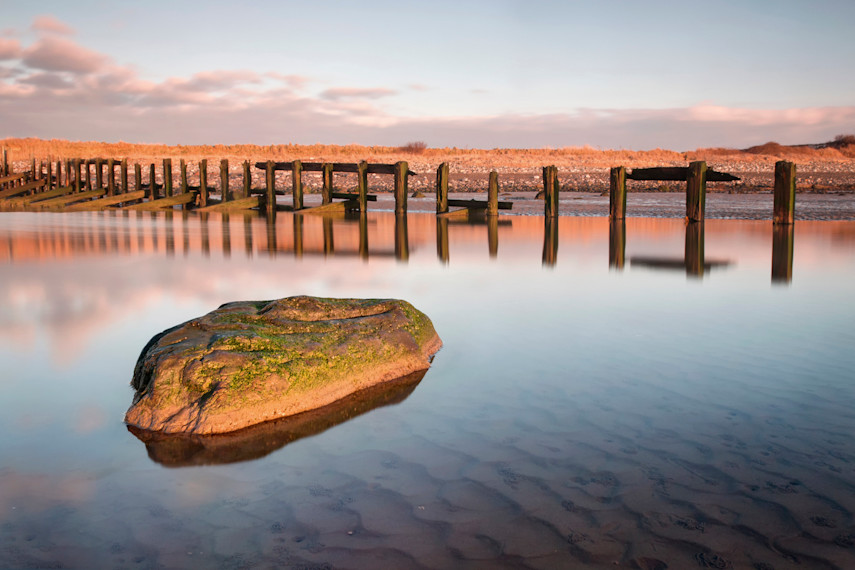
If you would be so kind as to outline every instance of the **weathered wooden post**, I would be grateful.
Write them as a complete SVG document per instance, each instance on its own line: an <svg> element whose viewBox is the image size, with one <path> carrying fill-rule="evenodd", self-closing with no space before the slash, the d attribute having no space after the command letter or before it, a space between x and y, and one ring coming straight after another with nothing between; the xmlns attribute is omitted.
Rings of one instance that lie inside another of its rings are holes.
<svg viewBox="0 0 855 570"><path fill-rule="evenodd" d="M6 176L10 174L10 169L9 169L7 149L4 147L2 150L2 167L0 167L0 171L2 171L2 176Z"/></svg>
<svg viewBox="0 0 855 570"><path fill-rule="evenodd" d="M275 162L268 160L266 163L266 210L269 216L275 216L276 210L275 174Z"/></svg>
<svg viewBox="0 0 855 570"><path fill-rule="evenodd" d="M92 164L92 159L86 159L83 164L85 168L85 184L88 191L93 189L92 182L91 168Z"/></svg>
<svg viewBox="0 0 855 570"><path fill-rule="evenodd" d="M81 159L73 159L74 177L74 181L75 193L79 193L82 191L81 168Z"/></svg>
<svg viewBox="0 0 855 570"><path fill-rule="evenodd" d="M155 164L151 163L149 166L149 194L148 198L151 200L157 199L159 194L157 189L156 174Z"/></svg>
<svg viewBox="0 0 855 570"><path fill-rule="evenodd" d="M557 175L557 166L551 166L543 167L544 200L545 204L544 214L546 218L558 217L559 191L559 183Z"/></svg>
<svg viewBox="0 0 855 570"><path fill-rule="evenodd" d="M704 248L705 244L704 233L704 221L696 222L689 222L686 224L685 247L685 263L687 276L703 277L705 270L705 255Z"/></svg>
<svg viewBox="0 0 855 570"><path fill-rule="evenodd" d="M143 190L142 179L142 171L140 163L135 163L134 166L135 191L138 192Z"/></svg>
<svg viewBox="0 0 855 570"><path fill-rule="evenodd" d="M229 167L227 159L221 159L220 164L220 176L221 198L222 202L230 201L232 198L229 186Z"/></svg>
<svg viewBox="0 0 855 570"><path fill-rule="evenodd" d="M333 164L327 163L322 163L322 205L330 204L332 200L333 186Z"/></svg>
<svg viewBox="0 0 855 570"><path fill-rule="evenodd" d="M407 161L400 161L395 164L394 182L395 202L395 214L407 214L408 177L409 172Z"/></svg>
<svg viewBox="0 0 855 570"><path fill-rule="evenodd" d="M497 171L491 171L489 175L488 192L488 196L486 212L486 216L498 216L498 196L499 190L498 175Z"/></svg>
<svg viewBox="0 0 855 570"><path fill-rule="evenodd" d="M626 168L621 166L611 168L610 173L610 202L609 217L613 220L624 220L626 211Z"/></svg>
<svg viewBox="0 0 855 570"><path fill-rule="evenodd" d="M38 178L38 173L36 165L36 160L34 157L31 159L31 163L30 174L31 180L37 180Z"/></svg>
<svg viewBox="0 0 855 570"><path fill-rule="evenodd" d="M62 161L57 159L56 164L56 175L57 187L63 187L62 182Z"/></svg>
<svg viewBox="0 0 855 570"><path fill-rule="evenodd" d="M50 191L55 187L59 187L59 185L54 186L53 176L52 169L52 162L49 158L46 163L46 167L47 185L46 190Z"/></svg>
<svg viewBox="0 0 855 570"><path fill-rule="evenodd" d="M173 196L173 182L172 165L171 158L163 159L163 183L164 193L167 198Z"/></svg>
<svg viewBox="0 0 855 570"><path fill-rule="evenodd" d="M66 159L65 163L66 179L66 186L73 188L75 187L74 180L72 173L73 169L73 159ZM76 190L73 191L76 192Z"/></svg>
<svg viewBox="0 0 855 570"><path fill-rule="evenodd" d="M202 209L208 205L208 194L207 171L207 159L202 159L199 163L200 186L199 191L199 204Z"/></svg>
<svg viewBox="0 0 855 570"><path fill-rule="evenodd" d="M437 169L436 182L436 213L439 214L447 213L449 208L448 201L449 177L449 166L447 162L442 162Z"/></svg>
<svg viewBox="0 0 855 570"><path fill-rule="evenodd" d="M397 260L407 262L409 257L407 217L406 215L396 215L395 220L395 256Z"/></svg>
<svg viewBox="0 0 855 570"><path fill-rule="evenodd" d="M368 176L368 164L365 160L358 162L357 169L357 181L358 195L359 211L366 214L367 210ZM366 259L367 257L367 251L366 253Z"/></svg>
<svg viewBox="0 0 855 570"><path fill-rule="evenodd" d="M625 263L626 227L624 218L611 218L609 221L609 266L619 270L623 270Z"/></svg>
<svg viewBox="0 0 855 570"><path fill-rule="evenodd" d="M112 196L116 194L115 187L115 162L113 158L109 158L107 161L107 188L108 190L107 195Z"/></svg>
<svg viewBox="0 0 855 570"><path fill-rule="evenodd" d="M99 189L103 188L103 160L99 158L95 158L95 189Z"/></svg>
<svg viewBox="0 0 855 570"><path fill-rule="evenodd" d="M772 269L772 273L771 277L772 283L787 284L792 281L793 265L794 237L794 224L790 223L788 224L773 224Z"/></svg>
<svg viewBox="0 0 855 570"><path fill-rule="evenodd" d="M796 164L786 161L777 161L775 167L773 220L773 224L794 224L794 216L796 181Z"/></svg>
<svg viewBox="0 0 855 570"><path fill-rule="evenodd" d="M186 161L182 158L179 163L180 173L180 193L184 194L188 192L188 181L187 166Z"/></svg>
<svg viewBox="0 0 855 570"><path fill-rule="evenodd" d="M302 164L300 160L294 160L292 163L292 186L293 208L296 211L303 209L303 197L302 174Z"/></svg>
<svg viewBox="0 0 855 570"><path fill-rule="evenodd" d="M706 174L707 166L705 161L696 161L689 164L687 179L687 194L686 198L687 212L686 216L689 221L696 222L704 221L705 207Z"/></svg>
<svg viewBox="0 0 855 570"><path fill-rule="evenodd" d="M242 198L249 198L253 192L251 190L252 186L252 182L250 162L246 159L243 163L243 189Z"/></svg>
<svg viewBox="0 0 855 570"><path fill-rule="evenodd" d="M127 158L123 158L120 164L121 192L127 193L129 192L128 167Z"/></svg>

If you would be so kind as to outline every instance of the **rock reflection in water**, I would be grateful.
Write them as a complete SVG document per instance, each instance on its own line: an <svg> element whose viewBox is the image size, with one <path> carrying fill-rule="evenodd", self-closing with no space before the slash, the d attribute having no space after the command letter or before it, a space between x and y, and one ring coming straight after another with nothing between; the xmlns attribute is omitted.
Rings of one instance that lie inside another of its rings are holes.
<svg viewBox="0 0 855 570"><path fill-rule="evenodd" d="M234 463L261 458L297 440L322 433L328 429L380 407L401 403L413 392L428 370L423 370L360 392L320 409L268 422L226 434L203 436L192 436L145 431L130 425L126 428L145 444L149 457L154 461L168 467L180 467Z"/></svg>

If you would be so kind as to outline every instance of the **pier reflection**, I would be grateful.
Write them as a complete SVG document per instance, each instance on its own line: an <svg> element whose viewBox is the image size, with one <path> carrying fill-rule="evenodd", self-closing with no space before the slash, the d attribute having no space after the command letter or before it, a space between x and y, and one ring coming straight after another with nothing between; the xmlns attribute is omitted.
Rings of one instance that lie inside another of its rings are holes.
<svg viewBox="0 0 855 570"><path fill-rule="evenodd" d="M625 262L626 236L626 224L625 219L609 219L609 267L621 270L624 268Z"/></svg>
<svg viewBox="0 0 855 570"><path fill-rule="evenodd" d="M791 284L793 273L794 231L794 224L773 225L772 268L771 275L772 283L783 284Z"/></svg>
<svg viewBox="0 0 855 570"><path fill-rule="evenodd" d="M633 256L629 259L631 265L660 270L683 270L688 277L701 278L708 272L715 268L725 268L733 263L728 260L708 260L705 256L705 222L687 222L685 226L685 245L683 258L652 256Z"/></svg>

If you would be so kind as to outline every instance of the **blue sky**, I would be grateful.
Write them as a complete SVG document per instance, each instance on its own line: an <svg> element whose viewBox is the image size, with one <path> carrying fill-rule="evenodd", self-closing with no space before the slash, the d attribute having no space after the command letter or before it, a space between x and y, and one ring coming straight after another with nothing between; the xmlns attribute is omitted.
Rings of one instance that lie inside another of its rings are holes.
<svg viewBox="0 0 855 570"><path fill-rule="evenodd" d="M350 143L396 145L420 139L432 146L497 147L589 146L640 149L664 147L682 150L706 146L744 147L773 140L784 143L820 142L855 130L855 6L851 0L775 1L456 1L408 2L376 1L255 2L131 1L20 2L1 0L0 9L0 137L13 136L180 144L217 143Z"/></svg>

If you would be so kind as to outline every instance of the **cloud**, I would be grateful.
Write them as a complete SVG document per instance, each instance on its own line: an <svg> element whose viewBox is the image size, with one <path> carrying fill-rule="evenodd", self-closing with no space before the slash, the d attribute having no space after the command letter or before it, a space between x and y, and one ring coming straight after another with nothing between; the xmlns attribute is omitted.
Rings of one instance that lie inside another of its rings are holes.
<svg viewBox="0 0 855 570"><path fill-rule="evenodd" d="M38 41L24 50L22 59L23 63L29 67L47 71L64 71L81 74L92 73L102 69L109 60L108 57L83 47L67 39L48 36Z"/></svg>
<svg viewBox="0 0 855 570"><path fill-rule="evenodd" d="M71 27L50 15L43 15L37 17L31 26L31 30L46 33L66 35L72 35L76 32Z"/></svg>
<svg viewBox="0 0 855 570"><path fill-rule="evenodd" d="M383 97L394 95L397 91L387 88L362 88L341 87L328 89L320 93L319 98L334 101L344 99L377 99Z"/></svg>
<svg viewBox="0 0 855 570"><path fill-rule="evenodd" d="M0 38L0 61L5 60L10 60L19 59L22 54L21 46L18 40Z"/></svg>

